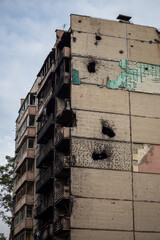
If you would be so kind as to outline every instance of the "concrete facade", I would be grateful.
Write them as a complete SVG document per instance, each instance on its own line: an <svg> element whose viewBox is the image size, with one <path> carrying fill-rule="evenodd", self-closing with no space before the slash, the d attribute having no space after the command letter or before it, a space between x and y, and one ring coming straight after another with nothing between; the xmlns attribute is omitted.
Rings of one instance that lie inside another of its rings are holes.
<svg viewBox="0 0 160 240"><path fill-rule="evenodd" d="M71 25L69 31L56 30L57 39L54 47L45 60L37 76L38 85L36 91L37 96L36 111L36 149L34 153L36 157L34 172L34 204L32 237L36 239L99 240L105 239L144 240L149 239L158 240L160 236L160 195L159 191L160 165L160 60L160 34L158 30L152 27L134 25L122 18L120 22L93 18L85 16L71 14ZM22 207L21 203L15 207L20 211ZM23 162L23 156L19 161L18 166ZM23 141L23 135L19 141L20 145ZM35 134L35 128L30 134Z"/></svg>

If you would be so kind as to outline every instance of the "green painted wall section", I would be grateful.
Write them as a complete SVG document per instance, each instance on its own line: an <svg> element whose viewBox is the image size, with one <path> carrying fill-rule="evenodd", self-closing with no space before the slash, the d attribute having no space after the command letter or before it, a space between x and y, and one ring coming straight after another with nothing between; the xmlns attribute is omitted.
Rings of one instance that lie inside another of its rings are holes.
<svg viewBox="0 0 160 240"><path fill-rule="evenodd" d="M143 63L129 61L125 60L121 60L119 63L119 65L124 71L121 72L118 76L116 80L108 80L107 84L106 85L107 88L116 89L122 89L134 91L137 85L137 83L141 83L143 77L148 77L153 78L153 81L160 83L160 66Z"/></svg>
<svg viewBox="0 0 160 240"><path fill-rule="evenodd" d="M73 68L72 77L73 84L80 85L81 83L81 78L79 78L79 74L78 70L74 69Z"/></svg>

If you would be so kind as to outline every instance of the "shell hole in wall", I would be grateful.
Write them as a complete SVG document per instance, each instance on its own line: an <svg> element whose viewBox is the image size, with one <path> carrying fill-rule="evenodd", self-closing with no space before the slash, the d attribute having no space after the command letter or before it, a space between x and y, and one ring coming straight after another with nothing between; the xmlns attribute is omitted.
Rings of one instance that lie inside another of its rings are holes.
<svg viewBox="0 0 160 240"><path fill-rule="evenodd" d="M101 36L97 35L96 34L96 38L95 36L96 40L100 41L102 39Z"/></svg>
<svg viewBox="0 0 160 240"><path fill-rule="evenodd" d="M111 138L112 138L116 135L115 134L111 127L107 126L102 126L102 133L106 135Z"/></svg>
<svg viewBox="0 0 160 240"><path fill-rule="evenodd" d="M88 63L87 67L89 72L92 73L96 72L95 71L95 65L96 65L94 61L89 63Z"/></svg>
<svg viewBox="0 0 160 240"><path fill-rule="evenodd" d="M98 153L94 151L92 155L92 159L95 160L101 160L105 159L109 157L109 155L106 155L108 154L104 151L103 151L99 153Z"/></svg>

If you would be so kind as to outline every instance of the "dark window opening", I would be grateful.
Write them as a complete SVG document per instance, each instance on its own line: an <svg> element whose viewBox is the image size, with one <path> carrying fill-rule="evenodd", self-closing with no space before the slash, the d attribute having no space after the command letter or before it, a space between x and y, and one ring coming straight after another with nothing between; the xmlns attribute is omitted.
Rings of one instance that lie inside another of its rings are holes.
<svg viewBox="0 0 160 240"><path fill-rule="evenodd" d="M90 62L87 67L89 72L92 73L96 72L95 71L95 62Z"/></svg>
<svg viewBox="0 0 160 240"><path fill-rule="evenodd" d="M73 37L73 42L76 42L76 37Z"/></svg>
<svg viewBox="0 0 160 240"><path fill-rule="evenodd" d="M65 62L65 72L70 72L70 67L69 60L66 59Z"/></svg>
<svg viewBox="0 0 160 240"><path fill-rule="evenodd" d="M105 151L100 152L102 153L93 152L92 157L93 160L102 160L109 157Z"/></svg>

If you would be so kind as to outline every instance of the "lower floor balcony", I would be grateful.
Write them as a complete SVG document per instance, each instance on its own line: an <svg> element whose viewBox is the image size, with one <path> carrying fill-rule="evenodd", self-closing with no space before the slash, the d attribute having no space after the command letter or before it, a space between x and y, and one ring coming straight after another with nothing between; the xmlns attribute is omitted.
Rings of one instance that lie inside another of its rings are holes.
<svg viewBox="0 0 160 240"><path fill-rule="evenodd" d="M53 158L54 152L54 147L53 140L50 140L46 145L41 151L38 156L36 160L36 166L37 168L41 168L44 165L50 165L50 161L51 163Z"/></svg>
<svg viewBox="0 0 160 240"><path fill-rule="evenodd" d="M15 206L14 210L14 214L19 211L22 207L22 206L27 205L33 205L34 203L34 195L32 194L27 194L23 196L20 200Z"/></svg>
<svg viewBox="0 0 160 240"><path fill-rule="evenodd" d="M70 128L68 127L61 127L63 128L58 128L56 132L55 142L55 146L57 150L61 152L68 153L70 149Z"/></svg>
<svg viewBox="0 0 160 240"><path fill-rule="evenodd" d="M56 155L55 164L55 176L58 178L67 178L69 177L70 163L70 157L68 156L58 154Z"/></svg>
<svg viewBox="0 0 160 240"><path fill-rule="evenodd" d="M33 227L33 219L31 218L25 218L23 221L16 226L15 225L14 231L14 235L18 234L18 233L24 229L32 229Z"/></svg>
<svg viewBox="0 0 160 240"><path fill-rule="evenodd" d="M37 219L50 219L52 217L53 213L53 194L50 194L47 199L43 199L41 196L38 200L38 202L39 202L37 207L35 208L34 213L34 218Z"/></svg>
<svg viewBox="0 0 160 240"><path fill-rule="evenodd" d="M55 188L55 205L61 207L66 206L64 207L68 206L70 194L69 193L69 185L70 184L66 185L62 183L58 182L55 184L58 185L58 188Z"/></svg>
<svg viewBox="0 0 160 240"><path fill-rule="evenodd" d="M57 220L56 222L55 220L54 227L54 234L56 235L69 231L69 217L61 216L63 217L59 217Z"/></svg>
<svg viewBox="0 0 160 240"><path fill-rule="evenodd" d="M39 176L39 180L36 181L36 193L41 193L46 192L50 191L48 190L51 189L53 184L53 171L52 167L50 167L46 170L44 170L43 174Z"/></svg>
<svg viewBox="0 0 160 240"><path fill-rule="evenodd" d="M53 233L53 224L50 224L46 226L44 227L46 228L42 229L41 234L41 239L45 240L52 239Z"/></svg>

